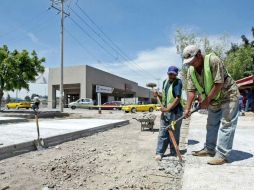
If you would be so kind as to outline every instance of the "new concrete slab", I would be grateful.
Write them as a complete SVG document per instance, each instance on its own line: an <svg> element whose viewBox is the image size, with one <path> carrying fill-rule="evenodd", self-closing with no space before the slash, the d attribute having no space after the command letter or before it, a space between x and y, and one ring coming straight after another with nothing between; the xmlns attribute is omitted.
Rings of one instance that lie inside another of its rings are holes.
<svg viewBox="0 0 254 190"><path fill-rule="evenodd" d="M118 123L125 121L123 120L98 119L64 119L60 120L50 120L44 121L46 120L39 121L40 133L41 138L45 138L60 135L77 131L81 131L87 129L91 129L99 126ZM4 144L0 147L2 147L34 140L35 139L37 139L37 131L35 122L26 122L28 123L11 124L1 125L0 128L0 142Z"/></svg>
<svg viewBox="0 0 254 190"><path fill-rule="evenodd" d="M184 175L183 180L183 190L220 190L224 189L237 190L241 189L246 190L252 190L254 186L253 173L254 175L254 137L254 117L248 117L240 116L238 121L238 125L235 134L233 149L232 153L230 157L230 163L225 164L220 166L211 166L206 163L211 158L203 157L195 157L191 155L191 151L196 150L203 148L205 140L206 132L206 123L207 115L196 113L191 118L188 141L188 151L186 157L186 162Z"/></svg>

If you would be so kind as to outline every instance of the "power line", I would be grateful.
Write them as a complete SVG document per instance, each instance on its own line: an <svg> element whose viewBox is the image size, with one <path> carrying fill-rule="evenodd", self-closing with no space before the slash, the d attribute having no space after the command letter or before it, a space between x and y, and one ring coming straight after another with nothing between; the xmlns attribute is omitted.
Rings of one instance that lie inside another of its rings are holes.
<svg viewBox="0 0 254 190"><path fill-rule="evenodd" d="M73 35L70 31L65 28L64 29L68 34L80 47L86 51L88 55L97 61L97 62L102 63L102 61L96 58L96 56L87 48Z"/></svg>
<svg viewBox="0 0 254 190"><path fill-rule="evenodd" d="M104 47L102 44L91 35L78 23L72 18L70 16L70 20L81 30L92 40L102 49L108 54L113 57L115 56L105 48Z"/></svg>
<svg viewBox="0 0 254 190"><path fill-rule="evenodd" d="M129 57L112 39L102 30L88 14L76 3L76 5L79 9L87 18L100 32L112 45L110 45L110 46L113 50L117 52L118 55L122 55L121 56L125 61L130 62L133 64L143 72L147 73L148 74L154 78L156 78L154 75L149 72L145 70L139 65L136 63L131 59ZM82 17L78 16L94 33L106 43L108 44L109 43L105 42L104 38L93 29L92 28ZM74 13L74 14L78 15L77 14L73 9L71 9Z"/></svg>
<svg viewBox="0 0 254 190"><path fill-rule="evenodd" d="M118 50L108 42L98 33L89 25L86 21L71 8L70 8L73 13L81 20L82 20L89 29L94 33L107 45L119 56L123 58L124 61L125 59L125 61L130 63L130 60L129 60L121 54L122 53L118 51L120 50ZM138 70L143 73L143 72L147 72L140 67L138 66L140 65L135 64L137 70ZM125 64L127 64L126 62Z"/></svg>
<svg viewBox="0 0 254 190"><path fill-rule="evenodd" d="M72 18L70 16L70 20L83 32L92 40L103 50L109 55L115 59L116 59L113 54L106 49L99 41L94 38L80 25ZM139 76L140 76L140 72L139 74L136 70L133 69L127 64L128 67ZM143 76L147 77L146 75Z"/></svg>
<svg viewBox="0 0 254 190"><path fill-rule="evenodd" d="M95 34L106 44L114 51L118 54L116 55L119 55L119 53L115 51L118 51L113 47L111 47L113 46L109 43L102 37L101 36L98 32L97 34L97 31L94 30L93 27L91 27L79 14L78 16L78 12L77 14L71 7L70 10L81 20L82 20L85 25Z"/></svg>

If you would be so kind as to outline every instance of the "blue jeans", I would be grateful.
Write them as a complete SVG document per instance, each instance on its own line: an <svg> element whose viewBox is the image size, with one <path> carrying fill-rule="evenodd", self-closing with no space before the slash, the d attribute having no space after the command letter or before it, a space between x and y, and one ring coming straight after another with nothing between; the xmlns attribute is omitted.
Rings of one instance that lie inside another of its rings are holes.
<svg viewBox="0 0 254 190"><path fill-rule="evenodd" d="M248 112L249 110L249 108L252 102L252 99L247 99L246 101L245 112Z"/></svg>
<svg viewBox="0 0 254 190"><path fill-rule="evenodd" d="M239 112L242 112L243 106L243 102L239 102Z"/></svg>
<svg viewBox="0 0 254 190"><path fill-rule="evenodd" d="M232 150L234 135L237 124L239 112L238 113L239 105L238 101L234 101L236 102L229 102L222 104L221 108L219 110L215 111L208 109L207 128L206 140L205 147L209 149L210 150L215 150L216 147L216 152L218 153L225 158L227 158Z"/></svg>
<svg viewBox="0 0 254 190"><path fill-rule="evenodd" d="M167 122L166 124L162 118L161 119L160 128L158 138L157 148L156 151L156 155L160 155L163 156L166 151L167 147L170 146L170 150L171 154L175 154L175 150L171 140L169 136L169 134L166 128L168 126ZM182 120L176 123L174 134L177 144L179 145L180 136L180 132L181 128ZM165 113L165 115L169 120L169 124L171 124L171 121L177 120L178 118L182 116L182 112L177 114L176 114L169 112L170 113Z"/></svg>

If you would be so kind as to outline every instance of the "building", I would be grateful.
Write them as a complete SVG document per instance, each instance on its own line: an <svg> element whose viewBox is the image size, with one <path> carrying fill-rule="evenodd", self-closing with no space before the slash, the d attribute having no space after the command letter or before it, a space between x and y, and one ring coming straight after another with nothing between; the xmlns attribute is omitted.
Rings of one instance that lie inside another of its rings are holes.
<svg viewBox="0 0 254 190"><path fill-rule="evenodd" d="M69 103L75 101L80 98L91 98L96 102L97 99L96 86L97 85L113 88L113 92L109 94L107 93L101 93L101 99L102 103L109 101L117 100L121 100L121 98L134 97L138 97L140 101L151 101L152 93L150 89L139 86L136 82L126 79L95 68L87 65L82 65L78 66L66 67L64 69L64 97L65 107ZM56 91L60 89L60 68L49 68L48 83L48 96L49 108L56 108L57 101L56 95Z"/></svg>

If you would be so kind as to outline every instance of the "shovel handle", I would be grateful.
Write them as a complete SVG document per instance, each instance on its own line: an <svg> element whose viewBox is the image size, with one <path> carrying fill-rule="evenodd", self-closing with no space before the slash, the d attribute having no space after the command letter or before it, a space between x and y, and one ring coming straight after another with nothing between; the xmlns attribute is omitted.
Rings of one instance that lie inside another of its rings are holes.
<svg viewBox="0 0 254 190"><path fill-rule="evenodd" d="M190 112L190 115L194 113L195 112L196 112L201 109L200 106L194 109ZM185 118L185 116L183 116L179 118L174 122L177 122Z"/></svg>
<svg viewBox="0 0 254 190"><path fill-rule="evenodd" d="M38 115L35 115L36 125L37 129L38 141L40 138L40 132L39 128Z"/></svg>

